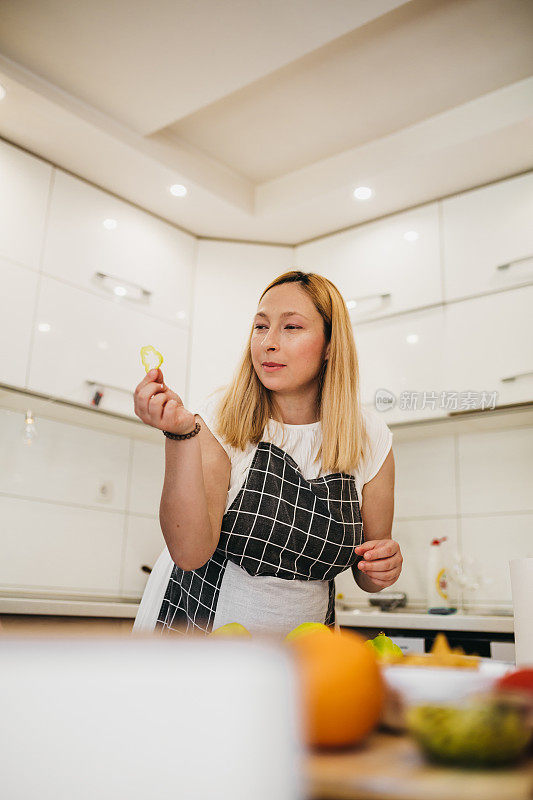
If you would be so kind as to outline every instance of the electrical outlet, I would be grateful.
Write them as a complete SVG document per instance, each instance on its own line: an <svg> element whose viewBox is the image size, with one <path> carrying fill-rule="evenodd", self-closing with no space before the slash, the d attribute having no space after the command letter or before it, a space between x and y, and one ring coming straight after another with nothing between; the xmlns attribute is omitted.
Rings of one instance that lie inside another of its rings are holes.
<svg viewBox="0 0 533 800"><path fill-rule="evenodd" d="M97 492L97 498L98 502L106 503L111 502L113 494L113 483L110 481L102 481L98 483Z"/></svg>

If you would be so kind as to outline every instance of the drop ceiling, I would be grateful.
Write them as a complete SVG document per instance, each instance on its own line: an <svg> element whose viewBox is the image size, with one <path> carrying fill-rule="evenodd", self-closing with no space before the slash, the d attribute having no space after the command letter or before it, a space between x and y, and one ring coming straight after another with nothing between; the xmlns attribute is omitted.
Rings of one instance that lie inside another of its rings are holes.
<svg viewBox="0 0 533 800"><path fill-rule="evenodd" d="M0 104L0 136L198 236L293 245L415 205L528 170L533 166L533 6L530 0L173 0L146 2L127 0L0 0L0 82L8 92ZM374 190L369 201L355 201L352 190L361 184ZM185 198L172 197L168 187L178 182L188 188Z"/></svg>

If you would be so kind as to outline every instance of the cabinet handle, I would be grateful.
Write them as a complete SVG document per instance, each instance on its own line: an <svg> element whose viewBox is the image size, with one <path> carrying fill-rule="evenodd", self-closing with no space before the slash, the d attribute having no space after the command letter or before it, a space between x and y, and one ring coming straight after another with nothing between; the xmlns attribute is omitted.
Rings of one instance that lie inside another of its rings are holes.
<svg viewBox="0 0 533 800"><path fill-rule="evenodd" d="M116 294L113 288L106 287L104 282L109 280L113 282L118 286L125 287L129 287L139 294L136 296L132 296L128 294L123 295L123 298L132 302L136 302L149 303L152 292L133 282L105 273L98 271L96 271L94 276L98 284L104 283L104 289L112 293Z"/></svg>
<svg viewBox="0 0 533 800"><path fill-rule="evenodd" d="M372 294L351 298L346 302L355 302L356 305L362 301L370 300L375 299L379 299L383 302L391 298L391 292L385 293L378 293ZM350 309L352 311L356 309Z"/></svg>
<svg viewBox="0 0 533 800"><path fill-rule="evenodd" d="M533 376L533 371L524 371L526 372L519 373L503 378L501 378L501 382L512 382L521 377Z"/></svg>
<svg viewBox="0 0 533 800"><path fill-rule="evenodd" d="M133 394L131 390L127 390L122 387L112 385L99 381L90 380L86 380L85 383L90 386L102 387L129 394Z"/></svg>
<svg viewBox="0 0 533 800"><path fill-rule="evenodd" d="M141 571L150 574L152 570L152 568L146 565L142 565L141 567Z"/></svg>
<svg viewBox="0 0 533 800"><path fill-rule="evenodd" d="M519 264L525 262L532 260L533 256L529 256L520 258L511 261L497 266L495 270L504 271L510 269L510 268Z"/></svg>

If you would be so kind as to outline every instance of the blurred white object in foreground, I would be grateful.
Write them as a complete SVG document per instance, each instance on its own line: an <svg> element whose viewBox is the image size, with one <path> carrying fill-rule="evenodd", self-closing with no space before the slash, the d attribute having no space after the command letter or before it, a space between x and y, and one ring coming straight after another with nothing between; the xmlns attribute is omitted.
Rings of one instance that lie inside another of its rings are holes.
<svg viewBox="0 0 533 800"><path fill-rule="evenodd" d="M0 637L0 796L10 800L118 800L171 800L221 800L299 800L306 795L303 776L303 750L296 680L290 656L278 645L265 641L159 638L75 639L14 638Z"/></svg>

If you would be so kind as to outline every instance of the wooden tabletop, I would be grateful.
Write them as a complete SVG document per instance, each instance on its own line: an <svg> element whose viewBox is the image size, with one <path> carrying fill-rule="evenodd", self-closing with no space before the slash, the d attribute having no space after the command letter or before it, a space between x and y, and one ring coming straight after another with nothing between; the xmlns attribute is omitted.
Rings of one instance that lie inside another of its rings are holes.
<svg viewBox="0 0 533 800"><path fill-rule="evenodd" d="M432 765L427 762L412 739L406 735L386 733L379 731L369 737L360 747L341 750L315 751L309 754L307 762L307 775L309 783L309 800L531 800L533 796L533 758L511 768L488 770L470 770Z"/></svg>

